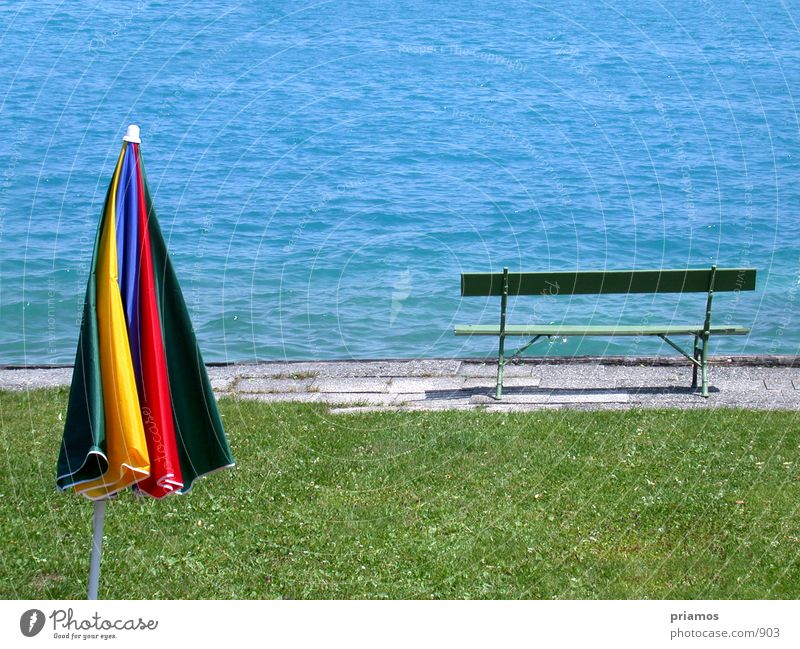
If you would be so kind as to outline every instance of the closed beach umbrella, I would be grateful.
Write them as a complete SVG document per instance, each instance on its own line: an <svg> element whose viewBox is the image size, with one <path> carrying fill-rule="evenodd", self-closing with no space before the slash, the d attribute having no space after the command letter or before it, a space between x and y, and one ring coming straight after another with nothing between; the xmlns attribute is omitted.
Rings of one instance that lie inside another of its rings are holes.
<svg viewBox="0 0 800 649"><path fill-rule="evenodd" d="M97 595L102 534L106 499L130 487L138 493L156 498L187 492L199 476L234 464L218 410L177 279L161 233L147 185L140 149L139 127L129 126L111 181L96 238L57 471L57 487L62 490L72 490L96 502L89 593L91 599Z"/></svg>

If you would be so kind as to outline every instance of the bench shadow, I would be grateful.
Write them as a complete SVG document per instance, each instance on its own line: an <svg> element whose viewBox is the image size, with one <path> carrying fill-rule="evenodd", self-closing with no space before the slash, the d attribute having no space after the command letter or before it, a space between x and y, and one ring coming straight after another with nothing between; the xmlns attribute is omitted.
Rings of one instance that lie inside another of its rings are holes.
<svg viewBox="0 0 800 649"><path fill-rule="evenodd" d="M596 387L577 388L573 387L562 387L514 386L503 388L503 397L520 396L546 396L550 395L565 396L637 395L654 396L700 396L700 388L677 386L630 386L610 388ZM474 396L486 396L494 398L495 391L494 387L481 386L469 388L433 390L428 390L424 392L426 399L437 400L459 400L468 399ZM709 385L709 393L720 393L719 389Z"/></svg>

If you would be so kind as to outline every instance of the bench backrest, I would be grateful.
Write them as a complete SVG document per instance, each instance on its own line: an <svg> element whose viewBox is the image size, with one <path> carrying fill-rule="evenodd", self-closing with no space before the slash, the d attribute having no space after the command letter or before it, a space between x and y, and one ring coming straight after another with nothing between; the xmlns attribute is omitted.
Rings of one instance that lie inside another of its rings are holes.
<svg viewBox="0 0 800 649"><path fill-rule="evenodd" d="M504 296L504 274L507 274L508 286L507 295L555 295L647 293L728 292L755 290L756 268L719 268L713 267L709 269L629 270L545 272L508 272L506 268L502 273L461 273L461 296Z"/></svg>

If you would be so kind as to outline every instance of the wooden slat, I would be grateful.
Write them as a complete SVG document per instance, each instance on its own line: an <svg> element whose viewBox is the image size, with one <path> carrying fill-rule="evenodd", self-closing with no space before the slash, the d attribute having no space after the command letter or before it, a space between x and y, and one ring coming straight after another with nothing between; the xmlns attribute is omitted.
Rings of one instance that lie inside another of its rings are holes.
<svg viewBox="0 0 800 649"><path fill-rule="evenodd" d="M556 295L707 292L711 269L671 269L665 270L570 271L562 272L535 272L509 273L509 295ZM461 295L466 297L473 296L498 296L502 294L502 273L462 273L461 278ZM714 292L746 291L755 289L756 268L718 268L715 277Z"/></svg>
<svg viewBox="0 0 800 649"><path fill-rule="evenodd" d="M534 336L606 336L669 335L692 334L703 332L703 323L691 325L616 325L599 326L583 325L507 325L505 329L506 335ZM501 328L497 325L457 325L454 331L455 335L485 335L498 336ZM712 325L709 332L716 335L747 335L751 330L745 327L729 325Z"/></svg>

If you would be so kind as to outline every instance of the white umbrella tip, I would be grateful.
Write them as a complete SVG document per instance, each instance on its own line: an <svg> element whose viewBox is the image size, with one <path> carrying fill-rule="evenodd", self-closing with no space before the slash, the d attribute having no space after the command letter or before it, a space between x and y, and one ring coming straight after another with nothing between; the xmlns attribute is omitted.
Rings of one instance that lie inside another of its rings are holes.
<svg viewBox="0 0 800 649"><path fill-rule="evenodd" d="M128 126L126 134L123 138L124 141L136 143L141 143L140 136L140 129L138 125L132 124Z"/></svg>

